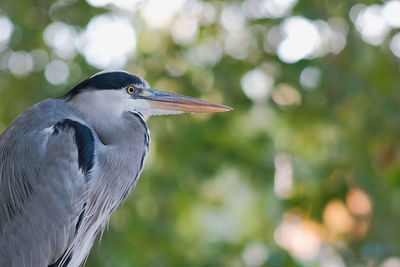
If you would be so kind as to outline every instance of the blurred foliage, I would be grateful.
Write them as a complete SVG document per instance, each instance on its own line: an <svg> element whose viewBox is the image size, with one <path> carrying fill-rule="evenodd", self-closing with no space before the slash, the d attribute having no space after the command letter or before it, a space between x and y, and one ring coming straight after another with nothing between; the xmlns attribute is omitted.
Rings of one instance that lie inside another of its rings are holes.
<svg viewBox="0 0 400 267"><path fill-rule="evenodd" d="M373 45L364 42L349 15L355 1L299 1L288 14L274 18L245 18L244 29L252 38L251 43L243 43L247 50L244 58L224 52L215 64L197 64L187 56L190 50L205 40L214 39L222 44L227 35L218 18L225 8L243 2L225 1L203 1L214 7L216 19L206 25L199 24L197 37L186 45L175 41L168 28L151 28L140 13L145 2L129 12L111 5L96 8L83 1L72 0L46 1L21 1L1 0L0 16L7 16L15 26L7 47L0 49L0 130L4 130L8 124L26 108L43 99L62 95L80 81L98 71L79 53L68 59L61 59L43 40L44 29L55 20L73 26L79 33L95 15L110 13L128 18L136 31L137 45L135 54L130 57L124 69L142 76L155 88L213 100L233 107L234 111L222 114L183 115L151 118L148 122L152 135L152 143L147 164L136 189L113 216L100 244L96 243L85 266L357 266L399 266L400 229L397 224L400 219L400 188L399 139L400 125L399 115L400 91L399 59L390 50L390 38L397 30L391 29L381 44ZM300 16L313 20L327 21L331 18L341 18L348 28L344 50L289 63L278 56L274 50L266 52L265 37L271 29L290 16ZM51 85L46 81L43 68L19 76L8 69L8 59L11 51L30 51L42 48L51 60L58 59L64 61L70 69L68 81L58 85ZM242 87L244 74L255 69L273 73L273 85L266 98L258 99L246 96ZM316 68L320 74L319 83L312 89L305 88L299 80L306 67ZM284 195L277 193L278 171L293 183ZM364 1L365 5L382 4L376 1ZM68 43L74 47L74 39Z"/></svg>

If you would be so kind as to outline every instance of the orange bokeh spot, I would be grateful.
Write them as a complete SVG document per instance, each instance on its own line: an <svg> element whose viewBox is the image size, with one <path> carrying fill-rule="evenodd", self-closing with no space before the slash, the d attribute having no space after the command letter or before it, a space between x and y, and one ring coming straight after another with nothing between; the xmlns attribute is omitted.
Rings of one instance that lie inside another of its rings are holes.
<svg viewBox="0 0 400 267"><path fill-rule="evenodd" d="M371 201L368 195L363 191L359 189L355 188L353 188L347 193L346 198L346 203L348 208L350 212L356 216L367 216L371 213L372 209L372 206Z"/></svg>

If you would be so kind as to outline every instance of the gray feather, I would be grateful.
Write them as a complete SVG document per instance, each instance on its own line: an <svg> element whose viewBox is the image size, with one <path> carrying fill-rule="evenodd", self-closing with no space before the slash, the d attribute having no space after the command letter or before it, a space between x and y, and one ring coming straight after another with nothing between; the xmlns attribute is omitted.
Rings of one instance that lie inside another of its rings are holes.
<svg viewBox="0 0 400 267"><path fill-rule="evenodd" d="M135 185L142 169L147 154L149 139L147 128L141 115L126 112L117 127L109 127L117 130L103 136L100 132L91 127L90 119L84 114L73 109L72 105L62 99L50 99L37 104L20 115L0 136L0 266L48 266L55 263L61 266L79 266L87 256L97 234L103 229L112 213ZM87 127L93 135L96 154L90 172L84 172L80 164L79 150L74 129L69 127L60 129L56 135L54 125L66 119L72 120Z"/></svg>

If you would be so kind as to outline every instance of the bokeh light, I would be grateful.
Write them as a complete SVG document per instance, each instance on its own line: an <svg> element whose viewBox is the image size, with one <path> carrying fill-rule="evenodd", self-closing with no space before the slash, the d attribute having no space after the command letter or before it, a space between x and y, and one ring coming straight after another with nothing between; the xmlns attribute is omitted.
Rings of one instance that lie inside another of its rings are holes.
<svg viewBox="0 0 400 267"><path fill-rule="evenodd" d="M244 9L248 17L256 19L261 18L277 18L282 17L288 14L291 10L297 3L297 0L247 0L243 2Z"/></svg>
<svg viewBox="0 0 400 267"><path fill-rule="evenodd" d="M355 215L360 216L365 216L370 215L370 214L372 210L372 206L371 201L367 194L361 190L356 188L352 188L347 194L346 199L346 203L350 212Z"/></svg>
<svg viewBox="0 0 400 267"><path fill-rule="evenodd" d="M45 77L46 79L50 84L57 85L61 84L66 82L69 76L69 70L68 65L64 62L60 60L53 60L46 66L45 71Z"/></svg>
<svg viewBox="0 0 400 267"><path fill-rule="evenodd" d="M12 33L13 32L14 26L7 16L0 16L0 51L4 49L7 45Z"/></svg>
<svg viewBox="0 0 400 267"><path fill-rule="evenodd" d="M390 29L383 15L383 9L381 5L376 5L366 6L362 4L359 4L352 7L350 15L354 22L357 29L360 33L364 41L373 45L380 45L383 41Z"/></svg>
<svg viewBox="0 0 400 267"><path fill-rule="evenodd" d="M135 52L136 46L136 33L131 23L127 19L107 14L103 15L98 15L90 20L85 31L80 34L78 44L78 49L84 56L88 62L90 64L101 69L119 69L124 67L129 57Z"/></svg>
<svg viewBox="0 0 400 267"><path fill-rule="evenodd" d="M150 26L156 28L165 28L169 26L172 21L173 17L179 12L186 0L175 0L171 1L157 0L148 0L145 4L141 11L141 14L145 22Z"/></svg>
<svg viewBox="0 0 400 267"><path fill-rule="evenodd" d="M313 89L317 88L320 82L321 76L321 70L317 67L310 66L303 69L300 75L300 83L303 88L308 89Z"/></svg>
<svg viewBox="0 0 400 267"><path fill-rule="evenodd" d="M352 229L355 223L353 219L343 201L337 199L333 199L326 205L323 214L323 219L324 223L328 229L330 234L335 238L343 234L349 233Z"/></svg>
<svg viewBox="0 0 400 267"><path fill-rule="evenodd" d="M75 48L75 42L77 38L77 33L75 29L71 26L64 23L58 22L54 22L47 26L43 34L44 40L48 46L52 47L57 55L61 58L66 59L70 59L74 58L76 53Z"/></svg>
<svg viewBox="0 0 400 267"><path fill-rule="evenodd" d="M290 156L285 154L280 154L275 157L274 164L275 164L274 187L274 191L277 197L282 198L286 198L290 197L292 192L293 186L293 165L292 160Z"/></svg>
<svg viewBox="0 0 400 267"><path fill-rule="evenodd" d="M303 58L310 57L317 48L320 42L320 38L317 27L307 19L300 17L290 17L284 21L281 25L281 32L283 39L278 46L277 53L281 60L288 63L294 63Z"/></svg>
<svg viewBox="0 0 400 267"><path fill-rule="evenodd" d="M387 259L378 266L380 267L400 267L400 258L398 257L391 257Z"/></svg>
<svg viewBox="0 0 400 267"><path fill-rule="evenodd" d="M397 33L397 34L393 36L391 41L390 44L390 48L394 55L398 57L400 57L400 33Z"/></svg>
<svg viewBox="0 0 400 267"><path fill-rule="evenodd" d="M9 55L8 64L9 70L14 74L18 76L24 76L29 74L33 69L33 59L31 55L28 52L24 51L18 51L16 52L12 52L10 56Z"/></svg>
<svg viewBox="0 0 400 267"><path fill-rule="evenodd" d="M109 5L111 5L117 7L121 9L135 10L143 1L144 0L87 0L87 3L95 7L105 7Z"/></svg>
<svg viewBox="0 0 400 267"><path fill-rule="evenodd" d="M346 267L345 263L339 254L336 248L332 246L326 245L325 244L322 248L320 258L320 267Z"/></svg>
<svg viewBox="0 0 400 267"><path fill-rule="evenodd" d="M272 94L272 98L274 102L281 106L297 106L301 104L302 99L300 93L292 86L288 84L281 84L277 85Z"/></svg>
<svg viewBox="0 0 400 267"><path fill-rule="evenodd" d="M319 255L321 248L322 244L318 233L319 231L318 227L315 223L310 221L306 221L294 214L286 213L283 219L283 222L279 225L275 231L274 236L276 243L280 246L284 248L289 252L291 256L298 260L303 261L311 261L316 260Z"/></svg>
<svg viewBox="0 0 400 267"><path fill-rule="evenodd" d="M192 43L196 40L198 32L198 24L196 19L183 17L178 17L174 22L171 27L171 34L173 39L175 43L183 45L187 45Z"/></svg>
<svg viewBox="0 0 400 267"><path fill-rule="evenodd" d="M302 59L308 59L323 56L328 53L332 53L336 54L343 50L346 44L347 24L343 19L337 18L331 18L328 22L320 21L312 21L303 17L297 16L286 18L280 25L279 32L277 28L273 28L267 35L267 45L265 48L267 52L271 52L268 44L274 49L276 49L277 54L281 60L287 63L294 63Z"/></svg>
<svg viewBox="0 0 400 267"><path fill-rule="evenodd" d="M247 97L251 99L256 102L261 101L267 97L274 83L274 80L272 76L260 69L256 69L246 73L242 78L241 81L242 88Z"/></svg>
<svg viewBox="0 0 400 267"><path fill-rule="evenodd" d="M388 24L392 27L396 28L400 28L400 15L399 17L400 11L400 1L396 0L388 0L390 1L385 1L384 3L382 12L385 19Z"/></svg>
<svg viewBox="0 0 400 267"><path fill-rule="evenodd" d="M247 245L244 250L242 254L242 256L243 260L246 265L246 266L253 267L261 266L264 264L268 257L268 250L266 246L261 243L250 243L252 244Z"/></svg>
<svg viewBox="0 0 400 267"><path fill-rule="evenodd" d="M230 3L232 4L227 4L223 10L222 11L220 18L220 23L225 30L234 32L236 31L240 31L244 30L245 23L246 21L240 4L238 3Z"/></svg>

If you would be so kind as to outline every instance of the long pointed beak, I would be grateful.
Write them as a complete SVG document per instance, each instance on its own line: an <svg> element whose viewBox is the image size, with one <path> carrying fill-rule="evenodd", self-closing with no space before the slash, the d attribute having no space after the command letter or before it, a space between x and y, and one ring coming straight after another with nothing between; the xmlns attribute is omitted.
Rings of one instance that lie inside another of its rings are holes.
<svg viewBox="0 0 400 267"><path fill-rule="evenodd" d="M148 100L152 108L156 109L167 110L171 110L185 112L196 112L203 113L226 112L232 110L230 107L223 105L204 100L178 94L171 93L153 89L147 89L141 93L141 98Z"/></svg>

